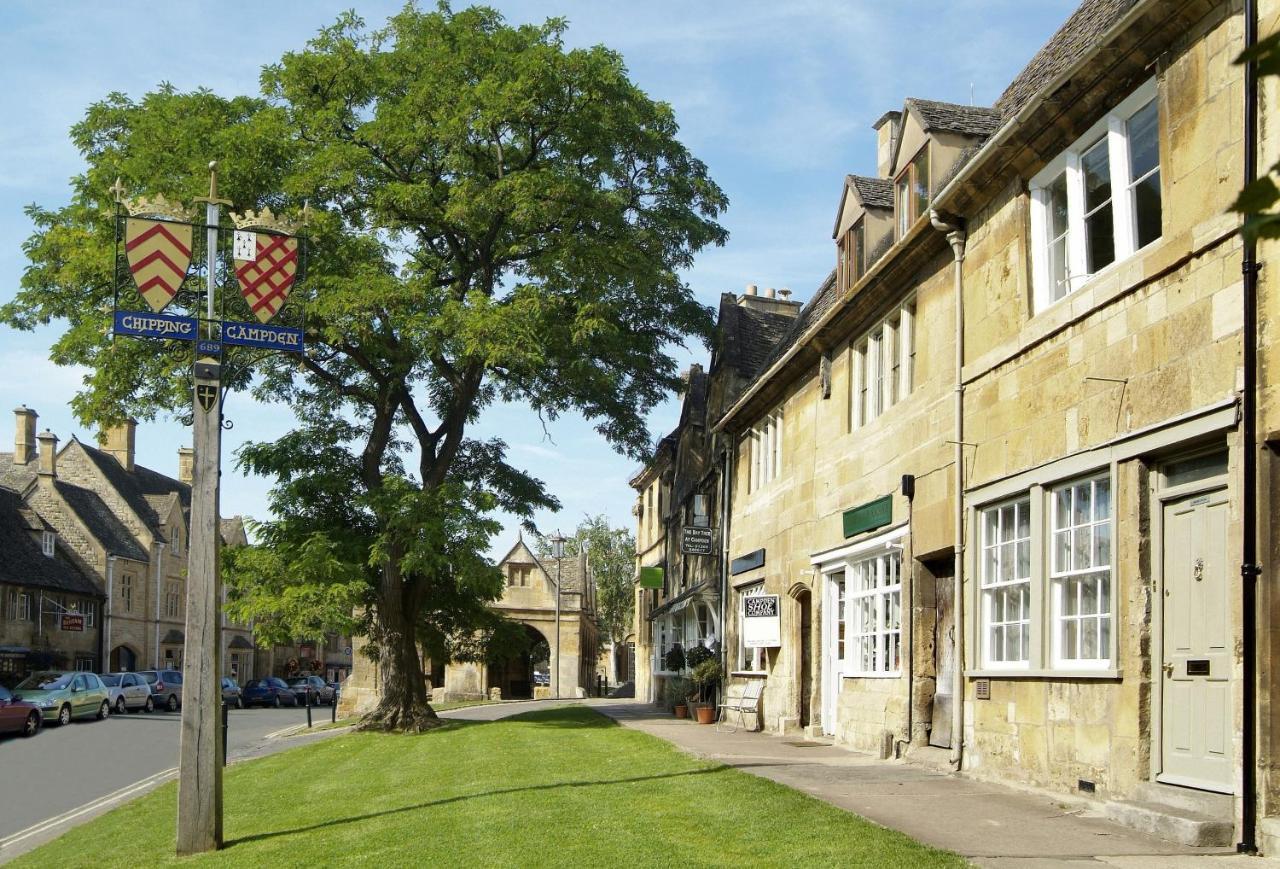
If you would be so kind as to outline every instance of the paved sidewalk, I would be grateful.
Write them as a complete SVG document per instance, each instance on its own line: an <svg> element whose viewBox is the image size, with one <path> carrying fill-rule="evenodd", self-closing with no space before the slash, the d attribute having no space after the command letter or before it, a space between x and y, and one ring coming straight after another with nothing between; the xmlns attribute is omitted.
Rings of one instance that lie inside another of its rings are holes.
<svg viewBox="0 0 1280 869"><path fill-rule="evenodd" d="M782 783L928 844L959 853L979 866L1036 869L1043 867L1120 867L1124 869L1159 869L1163 867L1206 867L1210 869L1275 869L1280 861L1237 855L1220 849L1187 848L1118 825L1077 806L1067 806L1050 798L952 774L938 773L909 763L887 762L823 743L745 732L725 733L656 711L649 704L620 700L592 700L588 705L622 724L669 741L685 751Z"/></svg>

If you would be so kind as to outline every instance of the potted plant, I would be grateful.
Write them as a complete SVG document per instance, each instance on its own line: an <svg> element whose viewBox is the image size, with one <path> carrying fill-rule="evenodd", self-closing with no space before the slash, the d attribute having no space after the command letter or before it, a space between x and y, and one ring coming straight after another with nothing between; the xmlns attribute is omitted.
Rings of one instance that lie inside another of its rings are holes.
<svg viewBox="0 0 1280 869"><path fill-rule="evenodd" d="M692 683L686 678L682 676L672 676L665 681L664 690L665 699L677 718L684 718L688 717L687 697L692 689Z"/></svg>
<svg viewBox="0 0 1280 869"><path fill-rule="evenodd" d="M693 699L696 703L696 714L699 724L709 724L714 723L715 704L714 699L723 675L723 671L718 657L713 653L699 657L699 661L690 668L691 685L697 690Z"/></svg>
<svg viewBox="0 0 1280 869"><path fill-rule="evenodd" d="M673 644L668 650L664 656L663 661L664 668L669 672L678 673L684 670L686 666L686 658L684 650L680 644Z"/></svg>

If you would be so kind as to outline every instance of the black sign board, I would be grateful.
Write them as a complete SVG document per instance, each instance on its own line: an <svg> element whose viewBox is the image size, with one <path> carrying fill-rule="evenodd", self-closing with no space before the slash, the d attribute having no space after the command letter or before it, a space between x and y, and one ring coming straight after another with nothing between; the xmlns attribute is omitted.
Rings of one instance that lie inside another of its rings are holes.
<svg viewBox="0 0 1280 869"><path fill-rule="evenodd" d="M765 549L762 548L732 560L730 567L730 574L736 575L764 565L765 561Z"/></svg>
<svg viewBox="0 0 1280 869"><path fill-rule="evenodd" d="M681 552L688 555L697 555L704 556L714 554L713 529L704 527L682 526Z"/></svg>
<svg viewBox="0 0 1280 869"><path fill-rule="evenodd" d="M744 613L747 618L771 618L779 616L779 597L775 595L759 595L743 597Z"/></svg>

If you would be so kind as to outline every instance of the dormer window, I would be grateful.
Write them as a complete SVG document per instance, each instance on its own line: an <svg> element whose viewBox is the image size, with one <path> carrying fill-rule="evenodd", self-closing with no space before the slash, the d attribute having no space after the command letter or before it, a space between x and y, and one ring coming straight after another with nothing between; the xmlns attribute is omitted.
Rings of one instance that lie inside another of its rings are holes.
<svg viewBox="0 0 1280 869"><path fill-rule="evenodd" d="M42 533L42 551L45 556L50 558L54 557L56 544L56 533L47 530Z"/></svg>
<svg viewBox="0 0 1280 869"><path fill-rule="evenodd" d="M930 198L930 173L928 144L926 143L895 181L895 206L898 224L898 239L904 238L919 219L927 214Z"/></svg>
<svg viewBox="0 0 1280 869"><path fill-rule="evenodd" d="M862 277L866 268L866 231L865 218L861 218L845 234L838 242L838 288L842 291L847 291Z"/></svg>

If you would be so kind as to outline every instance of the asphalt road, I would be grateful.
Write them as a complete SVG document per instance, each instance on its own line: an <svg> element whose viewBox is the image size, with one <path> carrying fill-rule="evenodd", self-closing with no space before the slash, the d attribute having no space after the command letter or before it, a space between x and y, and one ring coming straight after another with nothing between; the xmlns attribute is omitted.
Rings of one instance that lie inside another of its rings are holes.
<svg viewBox="0 0 1280 869"><path fill-rule="evenodd" d="M66 727L48 726L32 739L10 736L0 737L0 863L62 832L70 825L107 810L115 804L94 805L81 815L18 841L11 841L15 835L45 821L96 803L109 795L138 784L139 792L170 778L164 774L178 765L180 713L136 713L110 716L107 720L74 722ZM306 722L306 708L230 710L228 733L230 761L293 747L306 739L266 739L267 735ZM316 724L330 721L329 706L311 710Z"/></svg>

